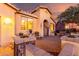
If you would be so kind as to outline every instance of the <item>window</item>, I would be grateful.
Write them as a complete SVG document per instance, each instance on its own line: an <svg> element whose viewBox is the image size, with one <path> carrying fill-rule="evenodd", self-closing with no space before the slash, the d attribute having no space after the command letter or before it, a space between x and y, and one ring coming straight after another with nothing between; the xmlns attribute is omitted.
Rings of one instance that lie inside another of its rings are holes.
<svg viewBox="0 0 79 59"><path fill-rule="evenodd" d="M25 20L22 20L21 23L21 30L25 30Z"/></svg>
<svg viewBox="0 0 79 59"><path fill-rule="evenodd" d="M53 32L54 32L54 24L52 23L50 23L50 31Z"/></svg>
<svg viewBox="0 0 79 59"><path fill-rule="evenodd" d="M22 18L21 25L21 30L30 30L31 29L32 31L33 23L32 19L28 18Z"/></svg>
<svg viewBox="0 0 79 59"><path fill-rule="evenodd" d="M28 21L28 29L32 29L33 22L32 21Z"/></svg>

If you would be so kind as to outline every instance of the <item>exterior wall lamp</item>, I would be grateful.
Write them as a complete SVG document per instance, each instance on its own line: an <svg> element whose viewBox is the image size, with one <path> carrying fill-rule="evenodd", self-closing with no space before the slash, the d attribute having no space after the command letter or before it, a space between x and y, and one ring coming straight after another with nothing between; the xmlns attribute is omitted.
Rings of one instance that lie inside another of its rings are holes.
<svg viewBox="0 0 79 59"><path fill-rule="evenodd" d="M9 24L11 24L11 19L10 18L6 18L4 21L4 23L8 25Z"/></svg>

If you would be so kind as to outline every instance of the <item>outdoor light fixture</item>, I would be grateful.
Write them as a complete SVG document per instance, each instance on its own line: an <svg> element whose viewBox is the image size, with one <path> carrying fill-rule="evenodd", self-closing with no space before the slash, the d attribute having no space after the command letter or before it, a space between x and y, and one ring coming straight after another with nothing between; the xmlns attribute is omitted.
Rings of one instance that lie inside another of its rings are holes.
<svg viewBox="0 0 79 59"><path fill-rule="evenodd" d="M69 26L67 25L64 27L67 29L69 29Z"/></svg>
<svg viewBox="0 0 79 59"><path fill-rule="evenodd" d="M7 18L4 20L5 24L10 24L11 23L11 19L9 18Z"/></svg>

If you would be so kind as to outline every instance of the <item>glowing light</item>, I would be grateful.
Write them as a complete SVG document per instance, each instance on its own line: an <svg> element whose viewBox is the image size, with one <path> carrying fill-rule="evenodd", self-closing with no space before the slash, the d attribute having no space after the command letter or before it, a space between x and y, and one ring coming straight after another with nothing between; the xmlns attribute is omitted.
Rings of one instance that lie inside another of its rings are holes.
<svg viewBox="0 0 79 59"><path fill-rule="evenodd" d="M10 24L11 23L11 19L10 18L6 18L4 22L6 23L4 24Z"/></svg>
<svg viewBox="0 0 79 59"><path fill-rule="evenodd" d="M22 20L22 23L26 22L24 21L26 20Z"/></svg>
<svg viewBox="0 0 79 59"><path fill-rule="evenodd" d="M75 28L79 30L79 26L75 26L77 27Z"/></svg>
<svg viewBox="0 0 79 59"><path fill-rule="evenodd" d="M54 24L50 23L50 31L53 32L54 32Z"/></svg>
<svg viewBox="0 0 79 59"><path fill-rule="evenodd" d="M24 20L21 21L23 26L25 24L25 20Z"/></svg>
<svg viewBox="0 0 79 59"><path fill-rule="evenodd" d="M64 27L67 29L69 29L69 26L67 25Z"/></svg>

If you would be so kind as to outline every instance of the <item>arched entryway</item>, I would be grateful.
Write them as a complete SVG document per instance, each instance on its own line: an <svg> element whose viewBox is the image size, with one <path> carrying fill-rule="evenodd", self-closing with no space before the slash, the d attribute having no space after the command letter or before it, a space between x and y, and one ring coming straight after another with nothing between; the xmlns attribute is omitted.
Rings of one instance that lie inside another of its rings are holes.
<svg viewBox="0 0 79 59"><path fill-rule="evenodd" d="M43 32L44 36L49 36L49 24L47 20L44 20L43 23Z"/></svg>

